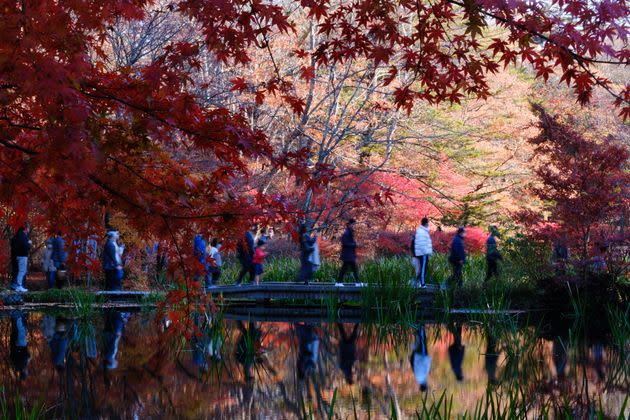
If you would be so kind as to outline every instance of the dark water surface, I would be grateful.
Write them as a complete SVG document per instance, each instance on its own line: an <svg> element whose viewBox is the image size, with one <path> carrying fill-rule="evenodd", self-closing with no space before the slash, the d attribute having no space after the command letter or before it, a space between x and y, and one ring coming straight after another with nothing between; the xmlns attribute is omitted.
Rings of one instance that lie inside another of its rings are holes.
<svg viewBox="0 0 630 420"><path fill-rule="evenodd" d="M567 405L576 417L583 418L596 400L603 412L616 418L629 390L628 347L620 351L602 334L578 343L568 330L547 331L511 324L493 325L477 322L416 325L416 329L381 329L353 324L321 323L317 324L221 321L213 323L199 317L200 335L187 338L169 332L173 327L150 313L126 313L109 309L89 320L35 313L11 312L0 320L2 376L4 394L10 414L16 394L30 406L42 403L47 418L303 418L304 414L326 419L335 394L334 413L337 418L390 418L395 410L399 418L416 418L426 397L429 405L444 395L451 399L452 416L474 411L487 396L506 406L511 397L527 403L529 417L535 417L543 404Z"/></svg>

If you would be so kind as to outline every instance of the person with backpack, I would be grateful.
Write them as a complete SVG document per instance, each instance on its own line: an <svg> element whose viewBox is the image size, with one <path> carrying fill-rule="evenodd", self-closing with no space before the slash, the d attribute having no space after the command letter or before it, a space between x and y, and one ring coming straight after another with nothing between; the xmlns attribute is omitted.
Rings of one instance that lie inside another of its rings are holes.
<svg viewBox="0 0 630 420"><path fill-rule="evenodd" d="M426 280L428 269L429 256L433 253L432 242L429 231L429 221L427 217L421 219L421 224L416 231L414 241L414 256L417 260L418 270L416 278L417 287L426 287Z"/></svg>
<svg viewBox="0 0 630 420"><path fill-rule="evenodd" d="M499 236L498 230L496 226L490 226L489 230L490 234L486 242L486 264L487 268L486 273L485 282L489 281L491 277L498 277L498 262L503 260L503 256L501 254L498 250L496 238Z"/></svg>
<svg viewBox="0 0 630 420"><path fill-rule="evenodd" d="M459 287L463 287L463 267L466 260L466 254L464 245L465 231L465 227L459 227L456 234L453 239L450 250L449 261L452 267L452 285Z"/></svg>
<svg viewBox="0 0 630 420"><path fill-rule="evenodd" d="M28 233L30 232L30 228L27 223L26 225L19 227L19 228L11 240L11 258L15 265L15 276L12 284L11 285L11 289L18 292L27 292L28 290L23 286L27 271L28 261L28 255L33 243L28 237Z"/></svg>

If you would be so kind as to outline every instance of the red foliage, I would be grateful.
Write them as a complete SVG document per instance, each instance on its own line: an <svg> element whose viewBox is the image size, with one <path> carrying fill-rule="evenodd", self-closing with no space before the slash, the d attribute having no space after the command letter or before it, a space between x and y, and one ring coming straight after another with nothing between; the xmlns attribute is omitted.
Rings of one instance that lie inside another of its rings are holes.
<svg viewBox="0 0 630 420"><path fill-rule="evenodd" d="M592 250L590 244L594 241L606 241L619 236L623 229L617 231L616 226L630 214L630 174L626 169L630 154L627 147L609 138L602 142L590 140L557 117L552 117L540 106L534 104L534 110L539 114L541 133L530 141L535 147L534 153L540 160L535 172L540 184L531 188L534 195L544 202L549 204L549 221L545 222L540 213L524 212L520 219L529 225L533 234L544 239L556 239L561 235L567 235L574 249L581 260L586 260Z"/></svg>
<svg viewBox="0 0 630 420"><path fill-rule="evenodd" d="M249 166L255 158L257 165L282 170L289 166L293 174L309 182L299 158L273 155L265 133L252 129L243 113L218 103L212 107L197 100L194 73L199 68L202 49L224 64L244 65L250 62L251 49L269 49L267 41L273 34L294 32L294 24L280 3L260 0L203 1L176 0L168 6L196 24L205 48L193 42L168 41L156 59L127 68L112 68L103 44L112 23L142 18L147 2L143 0L17 2L0 0L0 203L12 210L11 223L18 226L29 216L34 224L61 229L68 237L83 238L104 233L103 214L109 210L121 214L145 238L169 240L180 258L189 252L193 231L232 238L252 220L286 218L295 212L283 197L248 193ZM560 69L563 80L573 85L580 101L587 101L595 82L588 72L592 61L606 55L625 62L629 59L625 43L628 10L624 2L606 2L598 8L575 7L576 2L535 3L522 0L503 0L411 2L364 0L338 3L303 1L299 3L315 21L322 40L312 53L313 65L359 58L391 67L390 73L401 70L414 75L414 85L396 87L395 105L409 110L415 100L459 102L464 95L485 98L491 93L486 78L500 66L526 59L544 79L553 69ZM292 82L275 73L255 90L258 103L274 95L297 114L303 110L305 101L297 95ZM508 34L489 45L477 41L486 18L491 17L505 27ZM379 205L392 199L387 191L349 201L355 205ZM188 160L193 153L202 154L209 164L200 170ZM468 27L467 33L451 36L446 32L463 21ZM247 79L234 79L234 89L250 89ZM307 66L300 76L308 80L312 74ZM541 45L534 44L532 34L546 41ZM182 257L181 274L189 277ZM609 82L600 78L595 83L607 86ZM627 112L627 99L618 104ZM309 180L324 185L327 179ZM417 24L409 29L410 16Z"/></svg>

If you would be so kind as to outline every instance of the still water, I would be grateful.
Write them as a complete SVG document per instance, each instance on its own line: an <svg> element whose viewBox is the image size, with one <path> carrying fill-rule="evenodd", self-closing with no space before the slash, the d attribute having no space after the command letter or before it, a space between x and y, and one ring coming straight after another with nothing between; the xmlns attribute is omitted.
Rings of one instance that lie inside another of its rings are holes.
<svg viewBox="0 0 630 420"><path fill-rule="evenodd" d="M332 406L335 418L426 418L421 409L446 396L452 417L484 407L488 397L507 406L511 397L519 400L528 411L519 416L537 417L538 409L548 403L568 407L578 419L585 416L595 400L605 414L618 417L629 389L628 349L617 350L602 333L576 344L573 331L559 329L544 331L509 321L499 326L481 322L418 323L415 328L387 330L350 323L265 322L225 320L209 322L207 318L196 317L199 333L188 338L170 332L173 326L151 313L127 313L109 309L90 319L16 311L5 314L0 322L2 375L5 408L11 414L16 396L30 406L41 405L47 418L216 418L235 419L268 418L327 418Z"/></svg>

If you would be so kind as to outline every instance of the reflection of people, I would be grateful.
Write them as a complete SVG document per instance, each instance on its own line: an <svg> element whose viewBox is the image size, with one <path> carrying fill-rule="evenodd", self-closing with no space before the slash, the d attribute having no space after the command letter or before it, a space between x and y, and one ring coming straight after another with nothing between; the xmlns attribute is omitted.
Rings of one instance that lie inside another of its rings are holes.
<svg viewBox="0 0 630 420"><path fill-rule="evenodd" d="M357 347L356 343L359 331L359 324L354 324L352 333L348 336L343 325L339 322L337 325L340 333L339 346L339 366L344 374L346 381L350 385L354 383L353 374L353 366L356 360Z"/></svg>
<svg viewBox="0 0 630 420"><path fill-rule="evenodd" d="M27 366L30 359L30 355L28 349L27 327L24 313L21 311L15 311L11 313L11 325L10 348L10 358L13 366L19 374L21 379L25 379L28 375L28 371Z"/></svg>
<svg viewBox="0 0 630 420"><path fill-rule="evenodd" d="M560 337L555 337L553 341L552 350L552 356L553 362L555 367L558 380L563 380L566 376L565 370L568 359L568 355L565 347Z"/></svg>
<svg viewBox="0 0 630 420"><path fill-rule="evenodd" d="M193 363L198 367L201 372L206 372L208 369L208 359L213 362L219 361L221 359L220 352L220 348L222 341L220 337L216 335L213 327L207 323L203 322L199 329L200 330L199 334L194 334L192 338L192 355Z"/></svg>
<svg viewBox="0 0 630 420"><path fill-rule="evenodd" d="M115 310L107 310L105 313L104 332L103 337L104 342L103 353L103 362L105 370L112 370L117 368L118 364L117 358L120 340L122 336L123 330L128 318L128 314Z"/></svg>
<svg viewBox="0 0 630 420"><path fill-rule="evenodd" d="M489 332L487 332L487 346L485 356L485 369L487 373L488 377L488 382L493 385L497 384L496 372L497 368L497 364L499 355L496 349L496 341L493 335Z"/></svg>
<svg viewBox="0 0 630 420"><path fill-rule="evenodd" d="M604 348L601 343L597 343L592 346L592 350L593 354L595 370L596 370L599 381L603 382L605 378L604 363Z"/></svg>
<svg viewBox="0 0 630 420"><path fill-rule="evenodd" d="M319 339L313 325L302 323L295 324L295 325L298 342L297 375L299 380L303 380L314 371L317 363L319 346Z"/></svg>
<svg viewBox="0 0 630 420"><path fill-rule="evenodd" d="M61 371L65 368L66 357L66 353L69 342L69 322L66 318L60 317L55 318L54 332L49 342L52 360L56 368Z"/></svg>
<svg viewBox="0 0 630 420"><path fill-rule="evenodd" d="M247 328L241 320L237 321L237 326L241 334L237 342L235 352L235 360L243 366L244 375L246 382L250 382L253 377L251 370L252 366L258 361L258 355L261 345L260 341L262 337L262 330L258 327L254 321L250 321Z"/></svg>
<svg viewBox="0 0 630 420"><path fill-rule="evenodd" d="M463 381L464 377L463 378L462 364L464 357L465 347L462 343L462 326L459 324L454 324L451 329L451 333L453 334L454 341L448 348L449 358L451 365L453 371L457 380L459 381Z"/></svg>
<svg viewBox="0 0 630 420"><path fill-rule="evenodd" d="M428 377L431 366L432 358L428 353L425 326L422 324L415 332L415 340L410 357L410 361L414 374L415 379L420 388L420 390L424 392L428 389Z"/></svg>

